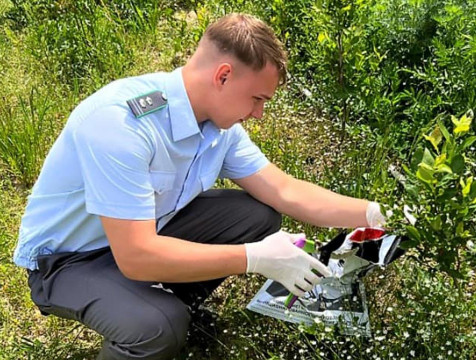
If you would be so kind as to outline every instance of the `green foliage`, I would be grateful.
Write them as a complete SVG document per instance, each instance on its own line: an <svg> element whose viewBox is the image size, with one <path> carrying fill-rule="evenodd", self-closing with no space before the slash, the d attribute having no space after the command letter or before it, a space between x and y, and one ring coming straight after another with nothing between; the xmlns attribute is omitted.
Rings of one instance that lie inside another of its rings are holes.
<svg viewBox="0 0 476 360"><path fill-rule="evenodd" d="M28 44L32 56L43 66L43 70L57 77L60 81L71 84L74 79L86 77L107 72L114 76L119 74L130 61L131 57L130 49L125 46L125 33L123 28L118 27L112 12L104 8L95 6L95 2L90 0L55 2L43 0L32 3L28 1L18 1L17 7L23 11L23 20L26 26L35 30L28 33L25 40Z"/></svg>
<svg viewBox="0 0 476 360"><path fill-rule="evenodd" d="M0 172L2 170L2 165L7 168L2 171L7 172L20 184L26 187L31 187L38 176L41 165L55 138L57 133L55 123L53 120L52 109L53 104L50 98L39 95L36 91L32 90L27 98L21 98L17 99L18 105L14 107L7 103L0 104Z"/></svg>
<svg viewBox="0 0 476 360"><path fill-rule="evenodd" d="M215 333L192 334L191 341L179 358L280 359L336 359L417 358L470 358L475 353L474 320L476 309L473 281L476 255L474 245L474 219L475 155L474 124L468 125L470 116L454 118L452 131L447 130L449 114L463 114L468 108L475 109L476 72L475 68L476 2L463 0L302 0L291 1L204 0L73 0L51 1L0 0L0 85L4 90L0 107L0 278L0 359L93 359L101 345L99 336L79 325L53 317L43 318L30 301L25 272L12 265L11 258L28 191L35 180L45 156L72 108L82 99L112 79L147 72L170 69L184 64L209 22L231 11L254 13L272 25L290 53L290 79L287 91L280 91L268 107L263 121L248 122L247 131L270 159L293 176L312 181L343 194L379 200L382 204L412 205L419 220L414 227L399 222L394 225L412 238L414 247L402 261L367 278L373 338L343 337L330 328L316 327L311 335L302 328L247 312L243 307L263 282L259 277L232 280L209 301L221 314ZM327 241L336 230L317 229L286 218L283 224L288 231L305 232L312 240ZM386 171L388 163L409 163L405 191ZM441 269L458 278L459 291L455 291L451 280ZM397 208L395 218L404 217Z"/></svg>
<svg viewBox="0 0 476 360"><path fill-rule="evenodd" d="M470 246L470 241L476 236L476 182L472 182L476 169L474 161L474 146L476 142L476 137L471 130L471 124L473 115L471 111L458 119L452 115L453 131L448 131L442 119L438 119L436 126L429 135L424 135L427 144L420 144L415 152L410 166L402 166L408 176L404 183L405 191L401 201L414 209L414 215L418 221L413 225L404 225L404 230L411 238L406 247L415 247L419 250L422 260L434 267L446 272L455 278L464 278L475 264L474 251ZM400 218L404 217L399 213Z"/></svg>
<svg viewBox="0 0 476 360"><path fill-rule="evenodd" d="M393 152L404 160L408 152L404 144L412 140L416 132L441 113L460 113L476 105L476 61L475 57L476 15L476 3L460 0L386 0L372 1L350 0L302 0L290 2L276 0L263 4L263 15L274 27L290 51L290 68L293 76L300 80L293 85L295 93L306 95L308 101L324 115L339 123L344 130L344 124L366 124L377 130L383 135L390 127Z"/></svg>

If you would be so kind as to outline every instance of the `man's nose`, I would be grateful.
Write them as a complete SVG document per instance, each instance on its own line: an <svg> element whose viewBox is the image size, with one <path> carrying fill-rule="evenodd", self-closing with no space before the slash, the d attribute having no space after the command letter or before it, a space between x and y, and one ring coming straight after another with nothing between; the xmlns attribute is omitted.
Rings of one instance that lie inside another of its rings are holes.
<svg viewBox="0 0 476 360"><path fill-rule="evenodd" d="M264 103L260 103L262 104L258 104L253 110L251 114L251 116L257 119L261 119L263 117L264 107Z"/></svg>

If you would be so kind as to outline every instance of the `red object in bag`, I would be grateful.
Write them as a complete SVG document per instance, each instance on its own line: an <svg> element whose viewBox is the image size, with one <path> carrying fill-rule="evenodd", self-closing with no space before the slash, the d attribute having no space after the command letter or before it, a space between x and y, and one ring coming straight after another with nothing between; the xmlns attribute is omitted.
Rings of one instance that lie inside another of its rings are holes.
<svg viewBox="0 0 476 360"><path fill-rule="evenodd" d="M353 242L360 243L366 241L372 241L380 239L385 233L386 232L382 229L374 228L361 228L359 229L354 230L354 232L349 236L349 240Z"/></svg>

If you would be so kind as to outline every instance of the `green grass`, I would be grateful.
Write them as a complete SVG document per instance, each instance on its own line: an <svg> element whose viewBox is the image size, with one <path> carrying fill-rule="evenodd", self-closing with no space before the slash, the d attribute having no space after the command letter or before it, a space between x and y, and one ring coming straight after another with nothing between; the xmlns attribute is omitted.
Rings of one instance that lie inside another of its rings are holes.
<svg viewBox="0 0 476 360"><path fill-rule="evenodd" d="M71 18L60 18L57 23L44 27L39 11L50 2L45 0L30 8L25 24L8 22L4 17L7 1L0 0L0 86L3 90L0 113L0 359L94 359L100 347L101 337L79 324L58 318L41 316L29 297L26 272L11 263L19 226L29 190L39 171L43 159L75 104L114 78L173 68L183 64L209 20L232 8L253 8L253 2L209 1L199 4L184 1L181 8L171 2L138 1L107 7L98 6L83 13L73 9L89 4L88 0L60 2L72 12ZM441 273L427 271L410 254L384 270L377 270L366 279L373 335L371 339L340 336L334 329L319 327L306 329L249 312L244 308L265 280L258 276L231 277L206 303L220 314L214 329L204 332L194 327L180 359L444 359L470 359L476 352L476 302L474 276L461 283L458 292L449 278ZM384 200L390 196L398 196L397 189L387 192L381 191L382 182L392 183L385 171L392 142L391 134L376 134L366 126L349 126L344 141L335 123L319 115L323 113L308 106L310 102L300 95L294 79L289 92L280 91L268 107L264 119L247 123L249 133L270 159L293 176L315 182L345 194ZM319 229L285 218L284 226L291 231L305 231L309 238L323 242L330 239L336 230ZM90 47L97 43L95 51L88 52L88 47L61 51L55 46L74 46L83 36L88 38ZM54 27L72 25L67 21L80 22L93 21L78 34L72 29ZM112 28L117 30L113 42L107 42ZM188 11L187 5L197 9L196 13ZM103 58L97 56L99 50L105 52Z"/></svg>

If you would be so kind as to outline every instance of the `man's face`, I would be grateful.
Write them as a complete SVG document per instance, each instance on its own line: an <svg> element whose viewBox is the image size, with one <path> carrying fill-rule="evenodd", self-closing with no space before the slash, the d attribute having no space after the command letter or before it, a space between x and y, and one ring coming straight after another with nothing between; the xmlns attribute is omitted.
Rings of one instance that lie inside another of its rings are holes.
<svg viewBox="0 0 476 360"><path fill-rule="evenodd" d="M265 102L273 96L278 85L279 79L279 75L275 66L268 63L262 70L257 71L247 68L240 69L240 71L233 71L226 73L217 80L214 105L211 115L211 119L218 128L227 129L237 123L240 123L252 117L258 119L262 118Z"/></svg>

